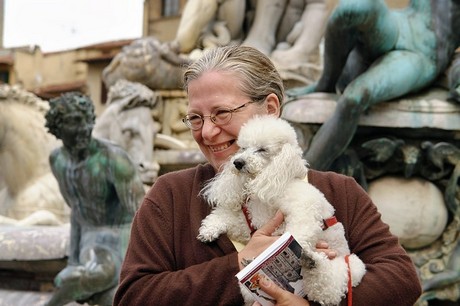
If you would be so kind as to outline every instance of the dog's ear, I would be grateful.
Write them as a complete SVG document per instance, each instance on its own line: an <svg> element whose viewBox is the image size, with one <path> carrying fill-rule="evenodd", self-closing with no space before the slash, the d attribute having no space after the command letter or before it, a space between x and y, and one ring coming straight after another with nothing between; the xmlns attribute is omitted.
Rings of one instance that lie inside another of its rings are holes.
<svg viewBox="0 0 460 306"><path fill-rule="evenodd" d="M264 169L251 183L251 190L257 193L258 197L264 201L269 201L273 198L278 196L285 191L287 184L294 178L298 178L302 179L306 176L308 169L305 161L302 157L302 151L300 147L289 144L284 144L280 152L275 156L273 156L269 164Z"/></svg>
<svg viewBox="0 0 460 306"><path fill-rule="evenodd" d="M217 206L229 208L236 211L241 209L241 206L244 200L243 184L238 175L233 170L233 166L228 162L220 173L206 184L200 193L209 203L213 207Z"/></svg>

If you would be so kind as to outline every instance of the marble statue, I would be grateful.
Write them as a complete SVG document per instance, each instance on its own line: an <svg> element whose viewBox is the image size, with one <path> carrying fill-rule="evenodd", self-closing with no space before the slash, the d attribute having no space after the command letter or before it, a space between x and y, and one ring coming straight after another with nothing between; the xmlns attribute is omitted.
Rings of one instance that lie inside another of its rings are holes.
<svg viewBox="0 0 460 306"><path fill-rule="evenodd" d="M431 85L450 63L455 50L460 44L460 0L411 0L407 8L400 10L390 10L383 0L341 0L328 21L325 37L324 69L320 79L310 86L291 89L287 92L292 98L314 92L341 92L335 112L321 127L315 135L305 156L313 168L323 170L329 168L332 163L348 146L356 130L360 116L372 105L418 91Z"/></svg>
<svg viewBox="0 0 460 306"><path fill-rule="evenodd" d="M226 45L233 41L241 40L243 36L243 24L245 16L246 4L246 0L188 0L185 4L175 38L172 43L179 53L189 53L196 48L207 48L219 45Z"/></svg>
<svg viewBox="0 0 460 306"><path fill-rule="evenodd" d="M107 89L113 85L120 79L125 79L129 81L141 83L154 90L159 89L176 89L182 87L182 76L184 67L190 60L185 57L180 55L171 43L164 43L153 37L148 37L135 40L133 43L124 47L121 52L116 55L108 66L103 71L102 78Z"/></svg>
<svg viewBox="0 0 460 306"><path fill-rule="evenodd" d="M93 136L97 138L107 139L119 145L126 151L137 166L143 183L147 185L152 185L158 175L160 165L153 159L154 141L156 133L157 133L151 111L158 103L161 98L154 92L142 84L120 79L109 89L107 102L107 106L103 112L96 120L93 131Z"/></svg>
<svg viewBox="0 0 460 306"><path fill-rule="evenodd" d="M323 36L327 19L332 7L329 0L255 0L251 1L241 0L188 0L185 5L175 37L172 41L160 42L154 37L140 38L124 48L103 71L103 79L107 89L120 79L141 83L152 89L181 89L181 77L184 65L202 54L204 49L232 44L243 44L255 47L272 57L277 68L286 75L299 79L303 84L313 82L312 77L318 75L322 67L319 63L319 45Z"/></svg>
<svg viewBox="0 0 460 306"><path fill-rule="evenodd" d="M307 64L317 64L317 59L313 58L314 54L319 58L319 52L318 48L323 37L326 25L332 6L331 1L323 0L256 0L254 20L245 39L244 38L243 44L255 47L260 50L265 54L270 56L277 68L283 71L288 70L302 73L301 68Z"/></svg>
<svg viewBox="0 0 460 306"><path fill-rule="evenodd" d="M48 160L49 153L55 148L61 145L60 141L46 131L44 115L48 108L48 103L18 86L11 86L3 84L0 88L0 225L59 225L69 222L69 216L70 212L61 194L56 180L51 172Z"/></svg>
<svg viewBox="0 0 460 306"><path fill-rule="evenodd" d="M67 266L55 277L56 289L46 306L63 305L72 301L84 302L94 305L111 305L114 291L118 282L119 271L127 245L132 219L144 195L144 188L136 167L127 154L122 148L110 142L93 138L91 134L95 120L94 107L90 98L77 92L70 92L50 101L50 108L46 114L46 126L51 134L62 140L63 145L53 150L49 156L49 160L53 174L57 178L62 195L71 209L70 226L70 248Z"/></svg>

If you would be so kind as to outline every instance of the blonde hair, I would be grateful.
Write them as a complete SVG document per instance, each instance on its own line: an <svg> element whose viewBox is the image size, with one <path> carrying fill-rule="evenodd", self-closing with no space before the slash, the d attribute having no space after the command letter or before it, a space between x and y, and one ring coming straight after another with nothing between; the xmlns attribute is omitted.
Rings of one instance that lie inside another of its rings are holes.
<svg viewBox="0 0 460 306"><path fill-rule="evenodd" d="M204 73L208 71L217 71L228 72L239 77L241 80L240 84L242 92L246 95L253 101L263 101L269 94L274 93L278 98L281 104L284 100L285 91L283 82L279 73L269 58L257 49L251 47L238 45L230 45L228 46L214 48L207 51L198 59L190 64L186 70L183 77L185 91L188 92L188 86L190 81L197 79Z"/></svg>

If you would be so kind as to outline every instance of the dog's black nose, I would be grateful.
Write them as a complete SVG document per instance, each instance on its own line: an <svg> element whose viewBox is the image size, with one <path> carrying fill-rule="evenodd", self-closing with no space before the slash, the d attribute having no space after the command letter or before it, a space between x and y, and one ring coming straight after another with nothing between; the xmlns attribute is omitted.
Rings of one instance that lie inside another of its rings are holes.
<svg viewBox="0 0 460 306"><path fill-rule="evenodd" d="M245 163L244 160L240 159L235 159L233 163L235 167L239 170L240 170L244 167Z"/></svg>

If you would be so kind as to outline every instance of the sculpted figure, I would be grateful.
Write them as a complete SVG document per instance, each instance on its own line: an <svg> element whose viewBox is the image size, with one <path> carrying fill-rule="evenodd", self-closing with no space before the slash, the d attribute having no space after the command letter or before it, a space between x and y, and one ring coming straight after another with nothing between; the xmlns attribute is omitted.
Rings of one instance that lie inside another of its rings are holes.
<svg viewBox="0 0 460 306"><path fill-rule="evenodd" d="M310 64L314 64L319 65L319 46L324 35L327 22L332 6L327 4L328 0L290 0L283 20L290 17L290 12L296 9L295 3L303 4L300 17L287 35L282 38L271 55L271 58L277 67L284 70L290 70L303 73L299 70L303 66ZM282 29L280 24L279 34Z"/></svg>
<svg viewBox="0 0 460 306"><path fill-rule="evenodd" d="M445 266L441 271L433 271L433 276L422 282L423 294L420 300L426 301L438 298L447 299L441 295L438 297L439 292L446 288L455 287L457 290L451 290L453 296L452 300L458 299L460 291L460 187L460 149L454 148L456 154L452 157L451 161L455 162L454 169L448 182L447 191L448 194L446 203L448 208L452 214L453 219L445 233L451 232L450 236L445 234L442 251L447 252L445 260L444 258ZM446 145L441 143L442 146Z"/></svg>
<svg viewBox="0 0 460 306"><path fill-rule="evenodd" d="M93 136L97 138L101 138L110 140L122 147L129 155L138 168L142 180L144 184L151 185L157 177L160 165L153 160L154 139L156 134L155 123L152 116L151 111L159 101L160 97L151 90L142 84L120 79L109 90L107 102L108 106L101 115L97 117L93 132Z"/></svg>
<svg viewBox="0 0 460 306"><path fill-rule="evenodd" d="M286 6L289 1L287 0L255 0L254 3L255 8L253 21L251 23L249 31L242 44L248 46L255 48L259 50L266 55L270 55L275 46L277 41L276 34Z"/></svg>
<svg viewBox="0 0 460 306"><path fill-rule="evenodd" d="M132 219L144 194L143 185L134 165L124 150L109 142L92 138L91 134L95 118L93 105L89 97L73 92L51 100L49 110L46 114L46 126L51 134L62 140L63 146L56 149L51 153L49 160L53 174L57 178L61 192L71 210L70 250L67 266L55 278L56 291L46 305L64 305L72 301L86 302L90 304L112 305L112 292L118 283L119 269L124 257Z"/></svg>
<svg viewBox="0 0 460 306"><path fill-rule="evenodd" d="M176 36L172 44L180 53L189 53L196 48L205 49L211 47L228 45L232 42L238 42L244 39L243 44L257 48L268 56L272 55L275 62L279 67L298 68L299 64L307 62L311 60L310 56L318 47L324 32L331 5L327 5L327 0L255 0L247 2L240 0L227 0L223 1L209 0L189 0L185 5ZM249 24L249 30L245 31L245 23ZM283 43L278 49L277 44L281 42Z"/></svg>
<svg viewBox="0 0 460 306"><path fill-rule="evenodd" d="M253 46L269 56L279 42L283 42L273 55L274 63L281 69L293 70L297 73L312 60L312 54L317 55L318 46L322 38L330 6L326 4L327 0L255 0L251 1L241 0L188 0L185 5L175 38L169 42L161 42L153 37L142 38L125 47L103 71L103 79L107 88L115 84L117 80L122 79L141 83L152 89L177 89L182 87L181 80L184 65L200 55L202 50L218 46L224 46L235 43ZM249 16L254 15L251 22Z"/></svg>
<svg viewBox="0 0 460 306"><path fill-rule="evenodd" d="M329 19L325 36L324 70L320 79L313 85L289 90L288 95L295 97L313 92L327 92L344 91L338 100L335 112L322 126L314 137L305 157L315 169L327 169L334 160L343 152L350 142L356 130L360 115L374 104L399 97L419 90L431 85L448 66L456 49L460 42L460 0L411 0L407 8L400 10L390 10L383 0L341 0Z"/></svg>
<svg viewBox="0 0 460 306"><path fill-rule="evenodd" d="M48 108L48 103L42 100L18 86L11 86L4 84L0 86L0 224L17 225L59 225L69 222L69 216L70 212L59 190L58 184L50 169L48 158L51 151L61 145L60 141L46 131L44 115Z"/></svg>
<svg viewBox="0 0 460 306"><path fill-rule="evenodd" d="M124 47L120 53L118 53L108 66L103 71L102 77L107 89L113 85L120 79L125 79L132 82L138 82L147 86L152 89L176 89L182 87L181 77L183 73L183 66L189 62L187 58L180 56L175 48L169 43L163 43L152 37L147 37L136 40L129 45Z"/></svg>
<svg viewBox="0 0 460 306"><path fill-rule="evenodd" d="M246 0L188 0L185 5L175 38L173 44L179 53L188 53L196 48L203 47L221 46L229 44L233 40L241 39L243 34L243 23L245 16L246 4Z"/></svg>
<svg viewBox="0 0 460 306"><path fill-rule="evenodd" d="M296 68L302 63L310 62L312 53L317 49L324 34L325 28L331 5L327 6L327 0L256 0L256 8L254 21L251 26L248 34L243 43L244 44L257 48L265 54L270 56L278 68Z"/></svg>
<svg viewBox="0 0 460 306"><path fill-rule="evenodd" d="M460 52L458 52L454 60L448 75L449 87L449 98L454 101L460 103Z"/></svg>

